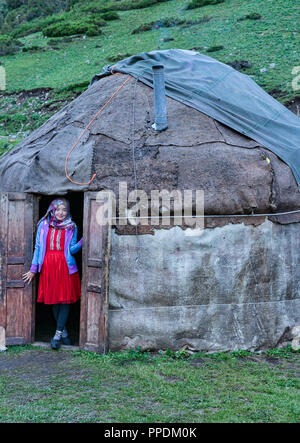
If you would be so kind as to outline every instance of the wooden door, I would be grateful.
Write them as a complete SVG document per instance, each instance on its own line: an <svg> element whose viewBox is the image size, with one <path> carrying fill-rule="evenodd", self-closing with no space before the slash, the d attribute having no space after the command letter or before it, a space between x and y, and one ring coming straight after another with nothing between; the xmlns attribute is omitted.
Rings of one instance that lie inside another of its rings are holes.
<svg viewBox="0 0 300 443"><path fill-rule="evenodd" d="M97 198L97 192L88 191L84 195L83 239L82 262L82 287L81 304L80 327L80 348L99 353L106 353L108 350L108 287L109 267L110 245L110 225L100 225L97 220L97 213L108 200L104 198Z"/></svg>
<svg viewBox="0 0 300 443"><path fill-rule="evenodd" d="M36 221L38 213L38 198L31 194L21 193L0 193L0 304L0 326L5 327L6 345L23 344L30 344L34 339L34 297L35 283L25 284L21 276L30 269L33 251L33 245L34 225Z"/></svg>

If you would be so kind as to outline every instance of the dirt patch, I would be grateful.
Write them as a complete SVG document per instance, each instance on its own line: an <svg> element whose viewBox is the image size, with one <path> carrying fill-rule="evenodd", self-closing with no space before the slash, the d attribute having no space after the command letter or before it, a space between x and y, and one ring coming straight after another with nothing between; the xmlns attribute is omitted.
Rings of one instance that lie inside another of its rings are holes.
<svg viewBox="0 0 300 443"><path fill-rule="evenodd" d="M197 367L201 367L205 366L206 361L204 359L200 358L193 358L195 359L190 359L189 362L191 366Z"/></svg>
<svg viewBox="0 0 300 443"><path fill-rule="evenodd" d="M272 365L280 365L281 363L282 362L278 359L271 357L266 357L266 362Z"/></svg>
<svg viewBox="0 0 300 443"><path fill-rule="evenodd" d="M286 358L263 354L252 354L241 356L236 357L240 363L241 367L245 364L250 363L254 363L259 365L267 365L271 368L277 367L283 372L287 372L292 376L298 378L300 377L300 360L297 354L292 354ZM188 361L189 365L196 368L203 368L211 363L221 363L227 360L220 359L200 358L199 357L195 358L191 357Z"/></svg>
<svg viewBox="0 0 300 443"><path fill-rule="evenodd" d="M296 96L294 99L284 104L288 109L294 113L299 117L300 117L300 96Z"/></svg>
<svg viewBox="0 0 300 443"><path fill-rule="evenodd" d="M62 363L70 358L67 353L55 352L51 352L36 350L30 350L25 352L14 354L13 355L9 353L1 354L0 367L1 373L8 371L10 372L21 368L25 370L27 368L38 367L42 368L46 366L47 367L57 365L57 363Z"/></svg>
<svg viewBox="0 0 300 443"><path fill-rule="evenodd" d="M227 63L230 66L239 71L244 68L248 68L252 67L252 63L247 60L234 60L233 62Z"/></svg>
<svg viewBox="0 0 300 443"><path fill-rule="evenodd" d="M184 381L184 379L176 376L168 376L160 372L156 372L156 374L163 378L165 382L166 381L171 383L175 383L180 381Z"/></svg>
<svg viewBox="0 0 300 443"><path fill-rule="evenodd" d="M6 96L15 96L16 100L17 100L18 104L21 104L28 99L34 97L38 98L41 100L45 100L48 98L49 94L53 89L54 88L35 88L37 89L27 90L22 90L18 92L10 92L12 93L7 92L0 94L0 99Z"/></svg>
<svg viewBox="0 0 300 443"><path fill-rule="evenodd" d="M239 357L239 361L247 363L248 362L252 362L260 364L266 364L272 367L280 367L283 372L289 372L293 376L299 378L300 376L300 361L297 355L298 354L292 355L288 358L283 358L270 356L268 355L263 354L259 355L254 355Z"/></svg>
<svg viewBox="0 0 300 443"><path fill-rule="evenodd" d="M1 354L0 359L0 374L17 378L22 378L22 380L35 380L36 384L44 383L46 378L50 376L71 376L72 378L86 378L87 372L80 370L73 372L71 364L69 368L72 357L70 352L61 351L35 350L27 350L27 351L14 354L10 354L10 352Z"/></svg>
<svg viewBox="0 0 300 443"><path fill-rule="evenodd" d="M38 111L51 112L55 111L57 112L78 96L81 92L76 92L70 93L70 97L61 99L54 94L56 94L53 88L47 87L49 88L38 88L30 90L23 90L16 92L8 93L10 92L0 93L0 100L6 97L11 97L11 99L15 101L15 106L19 108L23 105L29 100L34 99L37 104L35 104L33 111L37 112Z"/></svg>
<svg viewBox="0 0 300 443"><path fill-rule="evenodd" d="M270 365L278 365L282 364L283 361L281 359L273 357L271 357L263 355L252 355L254 356L240 357L240 358L241 361L250 362L262 363L266 363Z"/></svg>

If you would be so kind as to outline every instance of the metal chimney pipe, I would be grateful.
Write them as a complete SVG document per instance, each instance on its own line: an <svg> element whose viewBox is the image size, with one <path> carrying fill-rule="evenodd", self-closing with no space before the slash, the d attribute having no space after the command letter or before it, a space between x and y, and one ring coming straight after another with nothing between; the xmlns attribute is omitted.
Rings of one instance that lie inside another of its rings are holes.
<svg viewBox="0 0 300 443"><path fill-rule="evenodd" d="M154 94L155 116L155 121L152 126L155 130L160 131L164 130L168 127L167 123L166 104L165 84L164 75L164 65L155 65L152 67L153 73L153 82Z"/></svg>

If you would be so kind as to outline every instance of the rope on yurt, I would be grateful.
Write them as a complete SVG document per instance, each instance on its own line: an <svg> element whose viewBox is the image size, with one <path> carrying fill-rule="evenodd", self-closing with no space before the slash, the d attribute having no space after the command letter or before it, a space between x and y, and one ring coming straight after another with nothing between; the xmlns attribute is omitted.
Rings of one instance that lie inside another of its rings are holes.
<svg viewBox="0 0 300 443"><path fill-rule="evenodd" d="M88 185L93 181L96 176L96 173L94 174L89 182L85 183L75 182L77 181L72 180L68 174L67 167L67 162L69 157L71 153L77 145L84 134L91 125L97 118L111 101L132 77L130 75L122 84L111 96L107 101L96 114L88 124L73 146L68 153L65 160L65 174L68 179L69 180L73 183L80 185ZM112 75L121 75L118 73L112 73L113 67L111 71Z"/></svg>
<svg viewBox="0 0 300 443"><path fill-rule="evenodd" d="M132 109L132 155L133 165L134 179L134 183L136 199L136 205L137 203L137 176L136 169L135 148L135 128L136 100L136 86L139 79L139 77L138 76L135 80L133 88ZM137 245L137 255L135 261L138 262L139 260L139 242L138 229L138 225L136 222L135 227L135 233Z"/></svg>
<svg viewBox="0 0 300 443"><path fill-rule="evenodd" d="M186 218L228 218L251 217L268 217L275 216L288 215L300 213L300 210L294 210L292 211L283 212L271 213L262 213L240 214L214 214L192 215L184 215L181 217ZM161 215L157 216L139 217L133 217L131 218L142 219L157 218L161 218ZM126 219L129 217L114 217L110 219L113 220L117 220ZM179 217L178 215L174 216L169 215L171 216L166 216L169 218L174 219Z"/></svg>

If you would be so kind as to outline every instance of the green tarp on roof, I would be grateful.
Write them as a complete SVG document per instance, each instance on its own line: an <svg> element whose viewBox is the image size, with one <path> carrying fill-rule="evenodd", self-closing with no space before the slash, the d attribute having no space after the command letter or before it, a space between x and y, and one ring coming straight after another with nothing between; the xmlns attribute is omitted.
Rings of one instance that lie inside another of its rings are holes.
<svg viewBox="0 0 300 443"><path fill-rule="evenodd" d="M153 87L152 66L158 64L163 64L165 69L165 78L166 92L168 96L200 111L256 141L273 152L281 159L289 165L292 170L299 187L300 185L300 119L294 114L267 93L248 76L237 71L231 67L212 58L194 51L174 49L160 51L144 52L127 58L114 65L113 71L131 75L147 85ZM111 73L111 66L106 66L102 73L94 76L89 85Z"/></svg>

